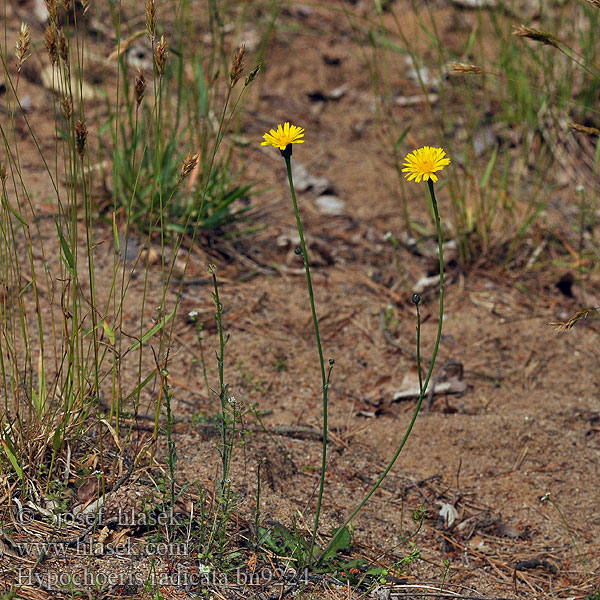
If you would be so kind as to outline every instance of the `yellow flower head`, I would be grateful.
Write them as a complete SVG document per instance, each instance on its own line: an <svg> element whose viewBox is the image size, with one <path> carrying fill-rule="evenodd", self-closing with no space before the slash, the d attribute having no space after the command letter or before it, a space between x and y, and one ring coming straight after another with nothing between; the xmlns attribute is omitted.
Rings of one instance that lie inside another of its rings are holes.
<svg viewBox="0 0 600 600"><path fill-rule="evenodd" d="M303 143L304 139L299 139L304 136L304 128L293 125L287 122L282 126L280 123L277 127L277 130L272 129L263 135L264 141L260 144L263 146L271 145L283 150L289 145L293 143Z"/></svg>
<svg viewBox="0 0 600 600"><path fill-rule="evenodd" d="M431 178L432 181L437 182L438 178L434 173L441 170L450 163L450 159L445 157L445 151L441 148L436 148L425 146L408 154L403 165L402 171L406 173L405 177L410 181L414 180L418 183L422 180L427 181Z"/></svg>

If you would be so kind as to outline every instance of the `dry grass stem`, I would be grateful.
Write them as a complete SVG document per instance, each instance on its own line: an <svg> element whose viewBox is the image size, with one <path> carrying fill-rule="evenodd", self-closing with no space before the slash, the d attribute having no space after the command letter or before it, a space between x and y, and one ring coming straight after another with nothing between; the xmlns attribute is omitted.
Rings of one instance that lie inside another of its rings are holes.
<svg viewBox="0 0 600 600"><path fill-rule="evenodd" d="M461 63L452 63L450 66L451 74L479 74L483 73L482 69L476 65Z"/></svg>
<svg viewBox="0 0 600 600"><path fill-rule="evenodd" d="M571 121L568 125L570 129L571 129L577 132L586 134L591 135L600 136L600 130L594 127L591 127L572 122Z"/></svg>
<svg viewBox="0 0 600 600"><path fill-rule="evenodd" d="M593 312L600 310L600 307L595 307L593 308L585 309L578 312L566 322L561 321L549 323L550 327L551 326L559 333L565 332L569 330L579 321L585 318Z"/></svg>

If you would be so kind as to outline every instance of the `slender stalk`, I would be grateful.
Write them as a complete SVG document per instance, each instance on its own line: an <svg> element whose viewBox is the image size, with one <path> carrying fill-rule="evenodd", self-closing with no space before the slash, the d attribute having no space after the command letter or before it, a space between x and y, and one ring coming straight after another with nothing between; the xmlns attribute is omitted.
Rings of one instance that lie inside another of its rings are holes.
<svg viewBox="0 0 600 600"><path fill-rule="evenodd" d="M175 442L173 438L173 419L171 407L173 394L168 382L169 373L165 364L159 371L162 382L162 388L165 399L167 422L166 426L167 448L167 454L166 461L169 468L170 490L170 510L174 509L176 497L175 488L175 468L178 456L177 455Z"/></svg>
<svg viewBox="0 0 600 600"><path fill-rule="evenodd" d="M225 346L229 338L225 338L222 323L222 305L220 301L218 286L216 275L216 269L213 265L209 265L208 270L212 277L214 290L213 295L216 308L216 319L219 337L219 351L217 355L219 382L219 395L221 406L221 422L220 426L222 439L222 447L221 451L222 459L222 480L220 484L220 494L222 502L225 503L226 499L226 492L228 488L230 457L230 442L233 438L233 430L231 433L231 440L228 436L228 420L227 397L228 387L224 382L224 358Z"/></svg>
<svg viewBox="0 0 600 600"><path fill-rule="evenodd" d="M313 323L319 358L322 382L323 414L322 447L322 461L317 506L310 547L309 558L311 563L313 559L313 552L319 523L324 487L326 467L327 451L328 417L328 378L326 374L315 303L308 258L299 211L297 203L291 167L292 144L290 144L281 153L285 160L289 185L291 193L305 270Z"/></svg>
<svg viewBox="0 0 600 600"><path fill-rule="evenodd" d="M566 529L572 543L585 573L588 579L591 579L591 575L584 557L581 553L575 538L564 513L557 503L553 501L549 492L540 499L543 502L549 502L558 513L561 520Z"/></svg>
<svg viewBox="0 0 600 600"><path fill-rule="evenodd" d="M419 392L420 396L424 396L423 385L423 380L421 366L421 319L419 306L420 302L420 298L419 294L413 294L412 300L415 305L417 314L416 341L416 351L417 367L419 383Z"/></svg>
<svg viewBox="0 0 600 600"><path fill-rule="evenodd" d="M439 315L437 334L430 365L425 380L422 384L418 400L410 422L403 438L395 453L385 469L374 485L347 518L318 558L316 565L320 562L337 540L341 533L363 507L379 487L394 465L405 445L413 429L429 384L435 363L440 343L443 323L444 279L444 268L442 234L437 202L433 184L430 178L427 182L433 207L439 248L440 282ZM417 337L418 361L420 365L420 324L419 319Z"/></svg>
<svg viewBox="0 0 600 600"><path fill-rule="evenodd" d="M204 354L203 339L202 333L204 325L204 323L202 322L197 324L197 336L199 344L201 361L203 376L206 389L207 399L211 400L210 399L210 386L208 380L206 363Z"/></svg>

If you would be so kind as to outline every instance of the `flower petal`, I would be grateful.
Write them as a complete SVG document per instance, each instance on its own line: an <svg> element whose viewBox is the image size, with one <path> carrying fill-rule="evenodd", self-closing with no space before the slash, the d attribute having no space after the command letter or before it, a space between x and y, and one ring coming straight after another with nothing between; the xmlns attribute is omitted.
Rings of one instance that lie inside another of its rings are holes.
<svg viewBox="0 0 600 600"><path fill-rule="evenodd" d="M295 143L304 143L305 140L299 138L304 137L304 128L293 125L286 121L283 125L279 124L277 125L277 129L272 129L263 135L264 140L260 145L271 145L283 150L290 144Z"/></svg>
<svg viewBox="0 0 600 600"><path fill-rule="evenodd" d="M438 177L434 173L443 169L446 165L450 164L450 159L446 157L445 151L441 148L437 148L428 146L423 147L415 150L407 155L404 161L402 172L407 174L404 177L410 181L414 180L418 183L422 181L429 181L430 179L434 182L438 181Z"/></svg>

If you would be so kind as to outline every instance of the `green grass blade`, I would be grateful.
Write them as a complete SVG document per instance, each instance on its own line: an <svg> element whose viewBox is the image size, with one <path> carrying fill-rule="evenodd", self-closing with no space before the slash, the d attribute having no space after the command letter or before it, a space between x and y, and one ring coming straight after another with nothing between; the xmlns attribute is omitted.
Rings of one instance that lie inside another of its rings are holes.
<svg viewBox="0 0 600 600"><path fill-rule="evenodd" d="M0 440L5 453L12 465L19 478L22 479L24 478L24 473L17 459L14 449L14 447L7 435L5 432L4 438Z"/></svg>
<svg viewBox="0 0 600 600"><path fill-rule="evenodd" d="M484 174L481 179L480 184L480 188L483 189L487 186L490 177L496 162L498 150L498 145L496 145L489 160L485 170Z"/></svg>
<svg viewBox="0 0 600 600"><path fill-rule="evenodd" d="M58 221L55 222L61 246L63 258L65 264L71 275L75 276L75 263L73 255L71 250L65 238L59 225Z"/></svg>
<svg viewBox="0 0 600 600"><path fill-rule="evenodd" d="M167 315L157 323L149 330L143 335L141 339L136 342L131 346L127 349L126 353L137 349L142 344L146 342L165 326L173 317L175 315L176 307L172 312Z"/></svg>

